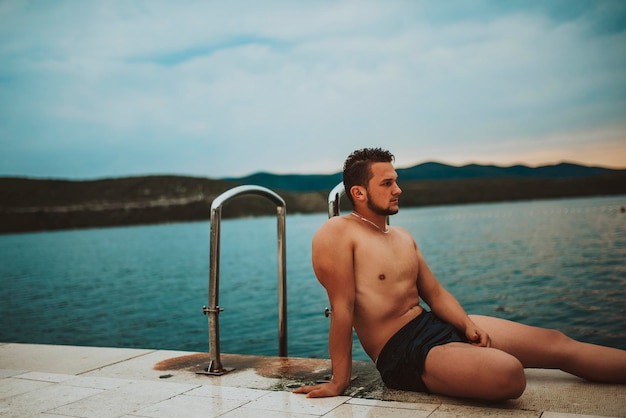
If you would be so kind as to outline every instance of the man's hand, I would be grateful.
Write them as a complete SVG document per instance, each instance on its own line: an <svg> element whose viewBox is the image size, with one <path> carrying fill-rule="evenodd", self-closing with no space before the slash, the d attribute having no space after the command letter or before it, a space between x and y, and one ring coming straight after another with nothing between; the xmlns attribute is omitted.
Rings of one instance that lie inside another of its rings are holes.
<svg viewBox="0 0 626 418"><path fill-rule="evenodd" d="M307 394L307 398L332 397L341 395L344 391L346 389L333 381L330 382L311 386L303 386L294 390L293 389L293 393L300 393Z"/></svg>
<svg viewBox="0 0 626 418"><path fill-rule="evenodd" d="M487 347L491 347L491 341L489 335L485 331L473 324L473 326L466 328L466 337L469 339L471 343L480 346Z"/></svg>

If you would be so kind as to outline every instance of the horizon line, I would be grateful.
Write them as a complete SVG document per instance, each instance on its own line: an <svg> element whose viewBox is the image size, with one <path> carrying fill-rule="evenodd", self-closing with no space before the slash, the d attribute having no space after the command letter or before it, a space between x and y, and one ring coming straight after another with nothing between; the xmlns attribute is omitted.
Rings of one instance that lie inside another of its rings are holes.
<svg viewBox="0 0 626 418"><path fill-rule="evenodd" d="M260 170L243 175L218 177L206 175L187 173L146 173L111 175L107 175L95 177L66 177L36 176L13 174L0 174L0 179L19 179L40 180L63 181L97 181L129 178L152 177L177 177L200 178L204 179L230 181L262 174L278 176L329 176L341 174L342 169L332 172L313 172L305 173L287 172L283 173L264 170ZM463 168L469 166L494 167L501 168L526 167L532 169L537 169L547 167L554 167L560 165L574 165L587 168L598 168L615 171L621 171L626 170L626 166L622 167L617 167L606 165L590 164L569 160L563 160L556 162L533 164L519 162L510 164L503 164L471 161L464 163L459 163L455 164L438 160L427 160L409 165L395 166L396 169L404 170L427 164L438 164L456 168Z"/></svg>

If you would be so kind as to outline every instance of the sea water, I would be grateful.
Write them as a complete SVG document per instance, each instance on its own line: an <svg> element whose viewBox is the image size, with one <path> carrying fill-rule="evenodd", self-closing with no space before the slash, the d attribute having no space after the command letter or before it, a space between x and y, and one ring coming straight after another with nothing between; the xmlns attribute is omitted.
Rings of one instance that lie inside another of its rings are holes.
<svg viewBox="0 0 626 418"><path fill-rule="evenodd" d="M626 205L626 196L570 199L403 209L389 221L411 232L435 275L453 293L469 313L492 315L532 325L556 328L577 339L626 349L626 214L620 210ZM201 311L208 298L209 246L209 222L188 223L0 235L0 341L34 343L208 351L208 321ZM278 355L277 282L277 225L274 217L222 220L219 292L221 353ZM312 236L326 218L326 214L288 215L286 232L287 254L287 327L289 356L328 358L327 339L329 320L323 314L329 300L311 270L310 245ZM367 357L355 338L354 358L363 360Z"/></svg>

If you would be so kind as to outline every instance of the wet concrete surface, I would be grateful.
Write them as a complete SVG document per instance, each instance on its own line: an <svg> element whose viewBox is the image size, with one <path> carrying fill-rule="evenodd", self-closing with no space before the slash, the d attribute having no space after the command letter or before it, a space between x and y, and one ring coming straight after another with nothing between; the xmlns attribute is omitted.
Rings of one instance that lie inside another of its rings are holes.
<svg viewBox="0 0 626 418"><path fill-rule="evenodd" d="M303 385L310 385L329 380L332 374L331 363L329 359L296 358L288 357L271 357L244 355L222 354L220 358L221 366L226 369L233 369L227 373L247 372L252 371L260 377L278 380L273 387L278 390L294 389ZM354 361L351 386L345 392L351 396L356 396L360 393L364 394L373 391L377 391L382 385L379 374L372 362ZM197 353L167 359L160 361L154 365L154 369L165 373L179 371L198 373L206 371L210 362L210 357L208 353Z"/></svg>

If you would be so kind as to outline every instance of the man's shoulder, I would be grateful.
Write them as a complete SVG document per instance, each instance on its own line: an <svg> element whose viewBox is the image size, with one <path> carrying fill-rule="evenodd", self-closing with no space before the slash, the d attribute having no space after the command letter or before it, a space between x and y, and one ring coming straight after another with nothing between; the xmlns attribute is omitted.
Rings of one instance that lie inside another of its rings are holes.
<svg viewBox="0 0 626 418"><path fill-rule="evenodd" d="M341 216L334 216L328 219L325 223L325 224L332 225L348 225L350 224L349 220L348 215L345 215Z"/></svg>
<svg viewBox="0 0 626 418"><path fill-rule="evenodd" d="M330 230L330 231L345 230L350 228L351 224L350 220L345 216L334 216L325 221L319 229L319 231Z"/></svg>
<svg viewBox="0 0 626 418"><path fill-rule="evenodd" d="M314 236L317 238L332 237L335 239L347 238L353 228L350 220L345 217L341 216L336 216L327 220L322 224Z"/></svg>

